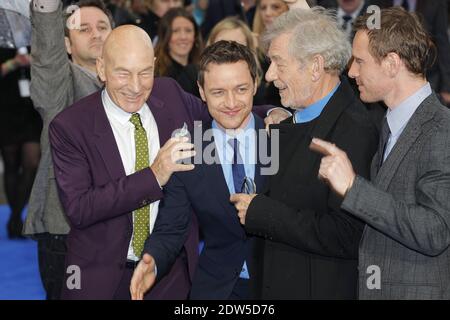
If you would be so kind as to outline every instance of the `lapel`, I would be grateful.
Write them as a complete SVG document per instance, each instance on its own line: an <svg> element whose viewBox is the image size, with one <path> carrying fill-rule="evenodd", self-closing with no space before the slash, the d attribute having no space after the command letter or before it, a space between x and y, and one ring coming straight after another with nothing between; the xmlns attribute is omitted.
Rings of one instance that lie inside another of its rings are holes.
<svg viewBox="0 0 450 320"><path fill-rule="evenodd" d="M123 177L126 175L117 145L112 129L103 106L101 95L101 90L96 95L96 100L99 102L95 105L94 114L94 128L95 144L102 158L112 180L115 180Z"/></svg>
<svg viewBox="0 0 450 320"><path fill-rule="evenodd" d="M220 215L225 221L223 225L238 236L241 237L244 231L240 224L235 208L229 200L230 194L223 172L219 157L214 148L211 153L211 144L215 143L213 135L211 133L211 140L207 141L202 138L202 153L206 150L206 155L212 155L214 159L214 163L210 164L206 163L203 155L202 161L197 171L197 173L199 180L199 185L204 186L208 197L209 196L214 197L219 208L208 214ZM212 121L202 125L202 137L205 137L205 132L211 129Z"/></svg>
<svg viewBox="0 0 450 320"><path fill-rule="evenodd" d="M107 169L110 175L113 180L118 179L125 176L125 172L118 148L115 139L113 132L102 103L101 95L101 91L98 91L95 98L98 102L95 107L94 116L94 127L95 143L99 151ZM158 132L161 146L169 139L170 139L172 118L169 116L168 112L164 112L164 103L160 100L156 98L150 98L147 103L155 119L158 128Z"/></svg>
<svg viewBox="0 0 450 320"><path fill-rule="evenodd" d="M214 164L206 164L203 160L198 171L199 184L204 184L210 195L215 197L216 201L223 209L213 213L222 215L228 222L223 224L238 236L241 237L245 234L244 228L240 225L235 207L229 202L230 193L225 179L220 161L217 154L213 156L218 158ZM255 182L258 192L262 189L262 185L264 180L260 173L261 164L258 160L255 169ZM254 115L255 119L255 130L264 129L264 123L258 116ZM210 141L202 141L202 152L211 144L215 142L213 136ZM209 122L202 127L202 135L204 138L204 132L212 128L211 127L212 122ZM259 138L257 134L257 142Z"/></svg>
<svg viewBox="0 0 450 320"><path fill-rule="evenodd" d="M270 165L270 163L266 165L262 165L260 157L261 156L260 152L260 148L263 143L260 139L260 132L264 132L265 136L263 138L268 137L265 129L265 125L263 120L255 114L254 115L255 120L256 140L257 145L256 149L257 155L257 160L255 166L255 174L254 179L256 187L256 192L258 193L262 191L265 179L261 174L261 169ZM268 153L268 157L270 154L270 140L268 139L264 142L266 142Z"/></svg>
<svg viewBox="0 0 450 320"><path fill-rule="evenodd" d="M150 95L150 97L147 101L147 104L149 107L155 120L158 130L159 137L160 143L160 148L164 145L166 141L170 139L173 130L174 122L170 110L166 110L164 107L164 102Z"/></svg>
<svg viewBox="0 0 450 320"><path fill-rule="evenodd" d="M341 77L341 83L339 87L327 104L318 118L311 132L311 136L308 140L308 144L305 149L306 150L302 156L298 158L299 162L297 167L302 168L313 168L321 158L321 156L315 152L309 150L309 144L312 138L315 137L329 141L331 132L334 128L338 119L347 107L349 105L353 103L356 98L354 93L348 81L345 77ZM281 134L292 134L289 132L284 132L280 129L280 140L282 139ZM290 141L293 137L287 137Z"/></svg>
<svg viewBox="0 0 450 320"><path fill-rule="evenodd" d="M434 93L433 93L423 101L411 118L391 151L384 162L376 176L374 182L378 186L383 190L387 190L397 170L403 159L422 133L422 128L424 124L432 119L436 111L434 106L440 103L438 100ZM376 170L375 163L378 163L379 156L377 153L372 164L372 170Z"/></svg>
<svg viewBox="0 0 450 320"><path fill-rule="evenodd" d="M125 177L126 174L114 135L110 124L103 106L101 95L101 90L94 96L97 103L94 108L94 128L95 144L98 150L112 180L116 180ZM159 137L161 147L170 137L172 119L168 116L168 112L164 112L163 103L160 99L150 97L147 102L147 104L151 110L158 128ZM132 224L132 217L129 213L128 218Z"/></svg>
<svg viewBox="0 0 450 320"><path fill-rule="evenodd" d="M97 102L94 108L94 141L107 170L112 180L116 180L126 176L125 170L122 161L114 135L103 105L101 95L102 91L97 91L95 98ZM132 218L131 214L127 214L130 223L132 223Z"/></svg>
<svg viewBox="0 0 450 320"><path fill-rule="evenodd" d="M335 93L331 98L325 107L322 113L319 117L317 122L313 129L312 134L313 137L317 137L322 139L326 139L331 131L335 126L336 122L348 105L352 104L356 98L354 93L348 81L345 77L341 77L341 83L339 87Z"/></svg>
<svg viewBox="0 0 450 320"><path fill-rule="evenodd" d="M215 149L211 149L212 144L214 144L214 138L211 130L210 140L203 139L205 136L205 132L212 129L212 122L210 121L202 125L202 161L200 165L198 165L200 170L197 172L200 178L205 180L206 185L208 185L207 189L215 196L219 204L229 203L229 199L230 195L220 163L219 157ZM209 164L205 162L205 157L210 155L215 159L213 164Z"/></svg>
<svg viewBox="0 0 450 320"><path fill-rule="evenodd" d="M371 181L375 181L378 171L379 156L377 151L372 159L370 170L370 175Z"/></svg>

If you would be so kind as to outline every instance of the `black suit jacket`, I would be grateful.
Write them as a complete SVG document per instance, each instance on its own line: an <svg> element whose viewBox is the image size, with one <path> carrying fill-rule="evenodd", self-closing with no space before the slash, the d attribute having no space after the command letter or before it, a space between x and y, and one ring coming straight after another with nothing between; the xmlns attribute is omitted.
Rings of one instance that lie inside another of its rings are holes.
<svg viewBox="0 0 450 320"><path fill-rule="evenodd" d="M369 118L365 108L355 95L347 80L342 77L342 83L313 125L309 134L304 135L301 126L293 123L291 118L278 125L271 126L272 139L274 139L273 131L279 128L280 140L280 168L277 174L271 177L264 192L253 199L247 212L246 229L250 234L254 234L266 239L263 260L263 271L257 278L262 289L261 294L262 299L355 299L357 295L357 271L358 248L364 224L340 208L342 199L332 192L328 186L317 178L321 160L321 156L309 150L308 146L312 136L330 141L347 152L355 171L359 174L368 177L371 160L378 143L377 131Z"/></svg>
<svg viewBox="0 0 450 320"><path fill-rule="evenodd" d="M436 62L428 72L427 77L433 88L436 92L450 92L450 47L447 30L448 26L448 4L447 0L417 0L416 12L422 17L425 26L433 38L437 48L437 52L438 56ZM379 5L382 8L390 7L394 4L392 0L372 0L373 4Z"/></svg>
<svg viewBox="0 0 450 320"><path fill-rule="evenodd" d="M190 299L228 299L240 274L244 262L246 260L251 280L256 270L262 263L255 260L259 255L254 255L261 245L261 240L246 236L245 230L240 223L235 207L230 201L230 195L220 162L209 164L203 160L201 164L196 164L194 170L185 172L178 172L173 175L164 189L164 198L160 205L158 217L154 230L147 242L146 249L151 252L152 246L156 244L165 246L168 252L175 252L181 248L184 238L179 236L187 228L186 221L193 209L203 234L204 246L199 259L199 263L193 278ZM255 166L255 175L254 179L258 192L262 190L265 179L260 170L263 166L258 162ZM158 272L165 273L172 259L156 261ZM255 128L265 136L264 121L255 115ZM212 141L203 141L203 150L197 150L197 154L210 154ZM211 127L211 123L203 125L203 132ZM257 291L253 287L252 292Z"/></svg>

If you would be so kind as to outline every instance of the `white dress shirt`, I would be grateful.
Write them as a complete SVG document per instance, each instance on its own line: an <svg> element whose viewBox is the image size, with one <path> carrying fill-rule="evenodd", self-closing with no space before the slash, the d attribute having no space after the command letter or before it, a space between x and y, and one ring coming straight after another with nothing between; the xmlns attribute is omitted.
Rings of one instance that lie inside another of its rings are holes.
<svg viewBox="0 0 450 320"><path fill-rule="evenodd" d="M113 102L106 90L102 91L102 100L105 111L113 132L119 151L126 175L134 174L135 170L135 142L134 135L135 129L134 125L130 122L131 114L123 110ZM144 104L142 108L138 111L142 124L146 132L149 146L149 164L151 165L155 159L160 148L158 128L155 120L147 104ZM150 232L152 232L158 212L159 201L155 201L150 206ZM127 259L136 261L140 259L134 253L131 240L129 246ZM133 213L133 221L134 219L134 211Z"/></svg>
<svg viewBox="0 0 450 320"><path fill-rule="evenodd" d="M212 123L214 141L222 169L230 194L243 192L240 190L235 191L232 166L234 155L234 148L227 142L231 139L237 139L239 142L239 151L244 167L246 177L251 178L254 182L255 170L255 166L257 162L257 155L256 151L257 139L257 132L255 129L255 120L253 114L250 114L250 118L245 128L241 130L225 130L219 126L217 122L214 119ZM249 279L249 271L245 260L240 274L240 278ZM234 133L234 135L230 135L229 133Z"/></svg>

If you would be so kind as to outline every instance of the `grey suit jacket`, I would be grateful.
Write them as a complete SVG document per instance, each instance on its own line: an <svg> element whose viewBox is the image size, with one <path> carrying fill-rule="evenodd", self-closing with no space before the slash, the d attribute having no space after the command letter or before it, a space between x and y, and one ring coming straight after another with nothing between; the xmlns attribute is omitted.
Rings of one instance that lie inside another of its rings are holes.
<svg viewBox="0 0 450 320"><path fill-rule="evenodd" d="M357 177L352 188L348 192L342 204L342 208L352 213L367 223L362 238L359 249L359 299L450 299L450 111L441 105L434 93L421 104L412 117L378 173L377 165L380 155L376 154L373 160L371 172L372 182ZM369 266L379 266L381 273L381 289L369 289L367 283L373 272L367 273Z"/></svg>
<svg viewBox="0 0 450 320"><path fill-rule="evenodd" d="M29 203L28 213L24 227L24 235L32 235L47 232L54 234L67 234L70 229L58 197L51 156L48 135L48 125L58 113L78 100L100 89L101 85L96 76L88 71L70 62L66 52L64 40L64 24L62 14L62 7L60 3L59 9L52 13L39 13L30 8L32 23L32 49L31 54L32 58L31 71L31 97L35 106L43 120L43 128L41 136L41 148L42 152L39 166L31 193Z"/></svg>

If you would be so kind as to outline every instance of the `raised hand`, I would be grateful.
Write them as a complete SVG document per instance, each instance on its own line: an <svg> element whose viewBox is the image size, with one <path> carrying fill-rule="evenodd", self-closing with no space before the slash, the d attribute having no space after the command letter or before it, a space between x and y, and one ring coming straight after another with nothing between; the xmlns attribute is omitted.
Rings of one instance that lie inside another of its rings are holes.
<svg viewBox="0 0 450 320"><path fill-rule="evenodd" d="M281 108L275 108L270 111L270 113L264 120L266 127L267 130L268 128L268 126L272 124L277 124L291 116L291 114L283 109Z"/></svg>
<svg viewBox="0 0 450 320"><path fill-rule="evenodd" d="M356 175L354 171L351 163L345 152L338 148L333 144L317 138L313 138L310 145L310 149L323 155L319 171L319 178L327 182L333 190L335 192L343 198L353 184Z"/></svg>
<svg viewBox="0 0 450 320"><path fill-rule="evenodd" d="M155 160L151 166L153 172L160 185L163 186L167 183L171 176L174 172L194 170L194 164L185 164L177 163L177 161L189 158L195 156L194 145L188 142L189 138L183 137L181 138L173 138L169 139L159 151Z"/></svg>

